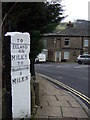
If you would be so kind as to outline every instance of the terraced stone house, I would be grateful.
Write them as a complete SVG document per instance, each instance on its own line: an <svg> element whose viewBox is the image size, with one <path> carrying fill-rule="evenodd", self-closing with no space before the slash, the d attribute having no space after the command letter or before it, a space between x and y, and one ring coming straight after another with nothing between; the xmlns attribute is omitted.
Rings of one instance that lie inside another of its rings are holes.
<svg viewBox="0 0 90 120"><path fill-rule="evenodd" d="M89 30L90 32L89 25L90 22L89 21L79 20L77 20L76 24L73 25L72 23L67 24L67 28L61 31L59 31L56 33L52 33L44 34L45 48L46 49L48 50L48 54L47 59L49 61L58 62L62 62L63 60L63 62L67 61L71 62L72 61L76 61L78 55L86 53L90 54L90 37Z"/></svg>

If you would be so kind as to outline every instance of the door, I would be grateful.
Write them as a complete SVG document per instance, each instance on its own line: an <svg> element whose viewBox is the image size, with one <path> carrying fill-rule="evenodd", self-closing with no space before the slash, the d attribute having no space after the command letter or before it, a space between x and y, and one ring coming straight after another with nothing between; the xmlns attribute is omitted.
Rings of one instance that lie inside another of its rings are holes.
<svg viewBox="0 0 90 120"><path fill-rule="evenodd" d="M61 52L60 51L56 51L55 54L55 62L61 62Z"/></svg>

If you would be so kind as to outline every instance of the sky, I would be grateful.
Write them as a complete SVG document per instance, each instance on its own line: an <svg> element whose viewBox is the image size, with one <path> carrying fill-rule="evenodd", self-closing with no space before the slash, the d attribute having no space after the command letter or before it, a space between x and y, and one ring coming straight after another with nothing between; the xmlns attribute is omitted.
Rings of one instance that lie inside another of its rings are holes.
<svg viewBox="0 0 90 120"><path fill-rule="evenodd" d="M88 7L88 3L90 0L62 0L61 4L64 6L65 6L64 9L65 10L64 15L68 15L68 17L61 22L65 22L72 21L79 19L81 19L88 20L89 16L88 18L88 11L89 13ZM90 7L90 4L89 5Z"/></svg>

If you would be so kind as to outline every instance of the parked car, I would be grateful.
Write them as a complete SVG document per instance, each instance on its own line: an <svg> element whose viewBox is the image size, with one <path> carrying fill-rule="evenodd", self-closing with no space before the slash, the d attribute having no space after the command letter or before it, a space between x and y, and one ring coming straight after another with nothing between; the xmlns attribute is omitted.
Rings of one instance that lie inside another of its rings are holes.
<svg viewBox="0 0 90 120"><path fill-rule="evenodd" d="M79 64L84 64L82 63L86 64L84 63L89 64L90 64L90 54L82 54L84 55L79 55L77 58L78 65Z"/></svg>
<svg viewBox="0 0 90 120"><path fill-rule="evenodd" d="M35 62L46 62L46 54L42 53L41 52L38 56L37 54L37 59L36 57Z"/></svg>

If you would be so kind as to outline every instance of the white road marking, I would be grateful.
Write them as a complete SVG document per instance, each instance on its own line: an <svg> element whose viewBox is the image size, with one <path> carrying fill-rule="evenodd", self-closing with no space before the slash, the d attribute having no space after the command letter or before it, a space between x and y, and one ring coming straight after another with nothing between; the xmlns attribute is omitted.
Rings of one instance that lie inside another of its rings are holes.
<svg viewBox="0 0 90 120"><path fill-rule="evenodd" d="M88 66L82 65L84 66L78 66L74 68L88 68Z"/></svg>
<svg viewBox="0 0 90 120"><path fill-rule="evenodd" d="M63 77L57 77L61 79Z"/></svg>
<svg viewBox="0 0 90 120"><path fill-rule="evenodd" d="M56 66L56 67L60 68L58 67L63 68L71 68L71 66L67 65L60 65Z"/></svg>
<svg viewBox="0 0 90 120"><path fill-rule="evenodd" d="M52 67L54 65L43 65L43 67Z"/></svg>
<svg viewBox="0 0 90 120"><path fill-rule="evenodd" d="M47 67L52 67L54 65L46 65L38 64L35 66Z"/></svg>
<svg viewBox="0 0 90 120"><path fill-rule="evenodd" d="M44 64L46 65L42 64L44 65L40 64L36 64L36 66L37 66L41 67L39 66L44 67L51 67L64 68L68 68L66 69L73 68L77 69L84 68L89 68L89 66L87 65L79 65L75 66L65 65L55 65L57 66L53 65L48 65Z"/></svg>
<svg viewBox="0 0 90 120"><path fill-rule="evenodd" d="M55 66L58 67L63 67L59 65L60 66Z"/></svg>

